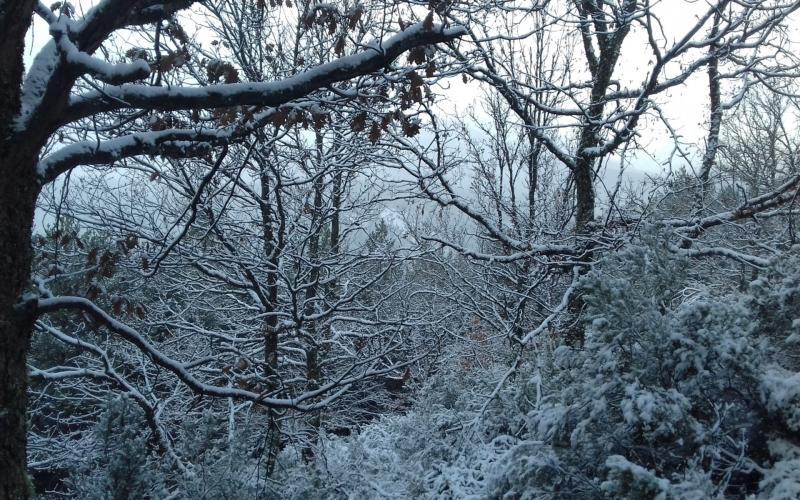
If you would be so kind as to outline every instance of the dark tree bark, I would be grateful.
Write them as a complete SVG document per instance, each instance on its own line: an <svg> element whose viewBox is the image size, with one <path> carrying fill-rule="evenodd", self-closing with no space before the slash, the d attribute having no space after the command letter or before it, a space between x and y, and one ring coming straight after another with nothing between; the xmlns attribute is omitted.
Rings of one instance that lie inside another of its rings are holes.
<svg viewBox="0 0 800 500"><path fill-rule="evenodd" d="M5 40L0 44L0 468L0 498L7 499L27 498L32 494L26 472L26 402L27 380L26 357L33 319L33 310L20 302L28 283L31 261L31 233L35 203L39 189L35 176L36 148L29 144L20 144L14 134L13 124L20 107L20 90L23 73L24 38L29 26L34 5L34 0L0 1L0 32Z"/></svg>
<svg viewBox="0 0 800 500"><path fill-rule="evenodd" d="M259 157L261 193L261 209L265 256L268 263L267 285L265 310L266 316L263 327L264 343L264 370L269 384L268 391L272 392L279 388L278 371L278 319L277 315L278 293L278 270L283 245L282 238L283 230L279 229L277 235L274 227L276 217L273 208L272 194L280 212L280 185L271 186L267 158ZM270 408L268 412L269 418L269 427L265 444L265 451L267 455L266 466L266 473L268 477L272 474L282 442L278 411Z"/></svg>
<svg viewBox="0 0 800 500"><path fill-rule="evenodd" d="M35 313L34 301L27 304L21 301L29 282L31 262L31 233L35 204L38 193L38 185L34 176L35 156L13 154L12 144L4 141L0 146L0 179L15 179L15 182L0 181L0 371L0 498L7 499L27 498L29 494L26 478L26 405L27 378L26 357Z"/></svg>
<svg viewBox="0 0 800 500"><path fill-rule="evenodd" d="M324 164L324 147L323 136L320 131L316 131L315 137L316 155L316 172L308 172L314 176L313 187L314 198L310 225L311 231L309 245L309 259L312 265L309 275L305 297L304 314L307 318L313 316L317 311L318 291L320 276L320 239L323 226L323 197L325 173ZM305 328L308 339L308 347L306 351L306 373L309 390L315 390L320 386L322 378L322 372L320 364L319 334L317 321L313 319L305 319ZM314 450L311 444L321 424L320 412L314 412L307 420L310 429L309 442L303 450L303 456L309 461L314 455Z"/></svg>
<svg viewBox="0 0 800 500"><path fill-rule="evenodd" d="M575 3L582 21L581 27L587 64L593 81L589 106L583 119L573 173L576 190L576 232L579 234L588 232L593 221L595 208L594 175L595 157L589 152L600 144L600 133L603 127L602 117L606 102L606 95L619 58L622 44L630 29L631 19L611 19L603 9L602 4L589 0L583 0ZM637 7L637 1L629 0L623 4L624 13L631 14ZM594 35L599 51L599 56L594 52L589 25L594 24L595 31Z"/></svg>
<svg viewBox="0 0 800 500"><path fill-rule="evenodd" d="M709 129L706 141L706 149L703 158L700 175L700 180L702 184L701 197L705 198L712 169L716 161L723 114L719 76L719 58L717 54L719 47L717 43L712 43L709 47L710 60L708 66L709 102L710 113L709 118ZM710 35L711 39L717 37L721 20L721 14L717 13L714 18L714 22Z"/></svg>

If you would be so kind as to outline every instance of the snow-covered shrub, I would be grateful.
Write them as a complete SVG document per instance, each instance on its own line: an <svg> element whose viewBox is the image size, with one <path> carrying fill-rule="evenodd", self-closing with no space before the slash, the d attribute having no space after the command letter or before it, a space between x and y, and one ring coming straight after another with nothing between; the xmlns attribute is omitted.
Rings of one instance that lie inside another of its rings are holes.
<svg viewBox="0 0 800 500"><path fill-rule="evenodd" d="M670 487L670 481L658 477L651 471L631 462L621 455L611 455L605 460L605 465L608 470L608 480L601 485L603 492L615 498L650 498L658 500L665 500Z"/></svg>
<svg viewBox="0 0 800 500"><path fill-rule="evenodd" d="M253 499L262 497L265 489L263 467L248 449L247 436L259 435L246 428L234 433L229 433L227 422L218 414L208 410L189 419L183 425L182 446L179 452L188 462L192 470L178 476L178 490L188 498Z"/></svg>
<svg viewBox="0 0 800 500"><path fill-rule="evenodd" d="M541 344L530 350L490 403L486 400L509 368L509 358L498 357L479 369L457 361L440 363L439 373L423 387L407 415L386 416L351 437L329 439L323 454L312 464L288 464L281 479L290 498L480 498L506 499L575 498L682 499L746 497L787 499L800 497L800 449L795 436L800 427L800 377L786 353L784 341L797 329L800 258L787 256L760 274L748 290L707 290L695 263L670 251L655 236L604 258L579 285L584 304L585 342L581 348Z"/></svg>
<svg viewBox="0 0 800 500"><path fill-rule="evenodd" d="M776 439L769 442L769 450L775 461L772 467L765 469L762 480L759 485L762 498L781 500L788 500L800 498L800 448L788 441L781 439Z"/></svg>
<svg viewBox="0 0 800 500"><path fill-rule="evenodd" d="M676 498L719 497L755 493L762 473L772 460L764 444L788 429L800 429L800 391L794 374L777 365L767 337L774 337L777 328L788 335L796 323L784 313L796 304L792 297L798 267L782 263L772 272L781 278L756 282L753 296L741 292L715 296L691 280L689 262L665 249L654 239L642 245L632 245L607 259L585 277L581 285L587 323L585 345L581 350L560 346L550 354L538 356L549 389L540 406L528 413L527 433L522 443L509 452L507 470L502 476L508 490L494 496L526 497L518 492L539 491L549 497ZM761 481L761 488L784 488L795 458L780 461ZM535 473L516 473L516 483L509 479L509 471L527 469L543 462L540 457L549 457L540 467L560 471L560 480L544 480ZM784 429L772 423L768 414L776 414L784 423Z"/></svg>
<svg viewBox="0 0 800 500"><path fill-rule="evenodd" d="M90 457L74 472L69 481L71 493L80 498L121 500L164 497L163 477L158 469L157 462L147 442L148 433L144 424L144 417L138 406L127 398L123 396L111 400L107 403L105 411L95 430L95 441L94 454Z"/></svg>
<svg viewBox="0 0 800 500"><path fill-rule="evenodd" d="M357 434L342 438L326 436L315 461L309 465L285 452L281 458L277 480L282 483L283 498L302 499L311 498L398 499L415 498L486 499L487 482L497 467L495 463L519 440L508 434L522 432L525 409L519 406L521 400L517 384L507 385L494 403L483 411L484 395L493 390L507 366L492 365L477 370L460 362L459 356L455 355L450 360L442 362L439 372L426 382L412 408L405 415L388 415L365 427Z"/></svg>
<svg viewBox="0 0 800 500"><path fill-rule="evenodd" d="M778 348L779 360L785 367L795 371L800 370L800 254L800 246L796 246L786 257L779 259L757 279L750 284L748 305L760 319L760 332L771 339Z"/></svg>
<svg viewBox="0 0 800 500"><path fill-rule="evenodd" d="M528 440L517 443L501 456L492 467L487 492L492 498L513 498L522 500L546 497L547 494L560 488L565 476L559 460L551 447L539 441Z"/></svg>

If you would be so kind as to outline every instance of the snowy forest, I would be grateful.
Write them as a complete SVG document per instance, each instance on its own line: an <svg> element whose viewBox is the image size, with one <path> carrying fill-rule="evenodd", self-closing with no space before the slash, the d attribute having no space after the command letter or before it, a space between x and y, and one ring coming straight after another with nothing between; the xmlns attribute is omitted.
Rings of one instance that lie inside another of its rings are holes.
<svg viewBox="0 0 800 500"><path fill-rule="evenodd" d="M74 0L68 1L0 0L0 499L799 499L800 488L800 0Z"/></svg>

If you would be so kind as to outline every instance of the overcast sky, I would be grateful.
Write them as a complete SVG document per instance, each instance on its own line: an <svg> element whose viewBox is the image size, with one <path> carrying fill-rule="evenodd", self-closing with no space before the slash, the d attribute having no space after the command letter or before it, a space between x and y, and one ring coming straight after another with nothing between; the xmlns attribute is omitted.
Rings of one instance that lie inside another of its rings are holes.
<svg viewBox="0 0 800 500"><path fill-rule="evenodd" d="M673 126L686 142L702 146L707 115L707 84L705 71L701 71L685 84L659 96L658 101ZM634 30L626 41L619 64L618 77L624 86L637 87L643 82L651 62L645 36L640 30ZM662 0L654 3L654 8L662 23L667 34L674 34L675 39L695 23L698 14L707 8L707 2L692 0ZM672 143L666 135L663 126L648 118L639 127L640 140L645 146L648 153L663 161L672 148ZM451 91L444 94L445 98L453 101L443 103L442 108L455 110L460 114L474 102L480 91L475 84L465 85L459 77L450 81ZM28 66L38 50L49 38L47 26L38 16L34 16L34 24L27 38L26 61ZM654 173L662 169L658 164L640 155L635 163L639 169ZM91 7L97 0L74 0L73 3L79 13Z"/></svg>

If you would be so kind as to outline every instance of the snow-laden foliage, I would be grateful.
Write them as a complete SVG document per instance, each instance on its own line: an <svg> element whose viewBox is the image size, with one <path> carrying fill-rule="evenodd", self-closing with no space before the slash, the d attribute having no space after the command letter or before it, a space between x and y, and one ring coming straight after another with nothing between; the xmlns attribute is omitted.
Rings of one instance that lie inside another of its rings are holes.
<svg viewBox="0 0 800 500"><path fill-rule="evenodd" d="M654 244L633 246L618 253L584 279L583 288L587 326L585 346L580 351L561 346L554 351L549 386L554 389L540 407L528 414L530 432L557 452L565 477L555 492L568 495L644 497L671 494L685 497L690 491L712 496L746 488L752 483L753 462L748 458L764 437L759 407L759 376L770 359L766 340L757 335L757 323L740 296L716 297L691 284L687 263ZM696 287L697 292L688 296L682 291Z"/></svg>
<svg viewBox="0 0 800 500"><path fill-rule="evenodd" d="M86 439L85 454L76 458L60 492L63 496L92 499L116 499L163 498L170 496L169 491L177 491L182 498L258 498L271 497L275 491L257 474L260 455L253 453L253 444L247 437L256 435L250 428L245 432L231 434L226 432L227 425L210 411L187 418L178 435L174 436L181 445L176 451L187 458L188 470L180 471L159 458L161 452L150 438L145 418L137 405L123 396L108 402L98 425Z"/></svg>
<svg viewBox="0 0 800 500"><path fill-rule="evenodd" d="M516 386L506 386L500 399L482 415L483 395L489 393L502 376L504 367L498 365L479 367L464 362L467 354L464 349L454 347L447 359L440 362L442 369L423 384L411 410L404 414L386 415L378 422L364 427L359 433L343 438L323 436L319 454L312 463L304 463L291 453L284 453L275 479L282 485L280 489L284 498L379 498L395 499L416 498L481 498L495 465L517 440L507 434L521 431L519 417L527 404L524 395L516 392Z"/></svg>
<svg viewBox="0 0 800 500"><path fill-rule="evenodd" d="M748 292L716 295L692 279L690 261L672 255L655 240L640 246L631 246L604 261L582 283L587 328L584 349L555 348L547 377L549 392L539 407L527 414L529 438L540 442L557 455L561 480L546 492L558 496L650 498L685 498L734 496L756 492L760 477L762 493L771 498L788 486L779 480L791 464L793 446L785 442L779 453L765 444L788 435L795 421L797 398L788 371L775 362L780 345L769 343L771 337L789 335L792 321L784 319L792 302L787 299L800 270L794 257L777 263L763 277L753 283ZM533 482L518 489L529 491L548 486ZM773 469L768 469L775 458L780 460Z"/></svg>
<svg viewBox="0 0 800 500"><path fill-rule="evenodd" d="M92 435L93 445L91 451L78 466L69 479L71 493L86 499L107 499L150 498L164 496L163 477L158 469L157 462L147 443L147 434L144 430L142 413L136 405L124 397L120 397L108 402L104 412Z"/></svg>
<svg viewBox="0 0 800 500"><path fill-rule="evenodd" d="M489 405L483 405L508 366L508 360L496 362L478 375L455 356L424 388L409 414L385 417L353 437L329 439L322 455L312 464L293 468L283 479L294 499L320 495L333 498L724 498L754 495L758 498L797 498L799 492L800 450L794 436L800 422L798 376L782 363L783 340L796 329L798 260L795 256L777 261L745 290L718 294L695 281L690 261L671 253L655 236L605 259L581 281L586 327L585 344L579 348L543 342L529 353Z"/></svg>

